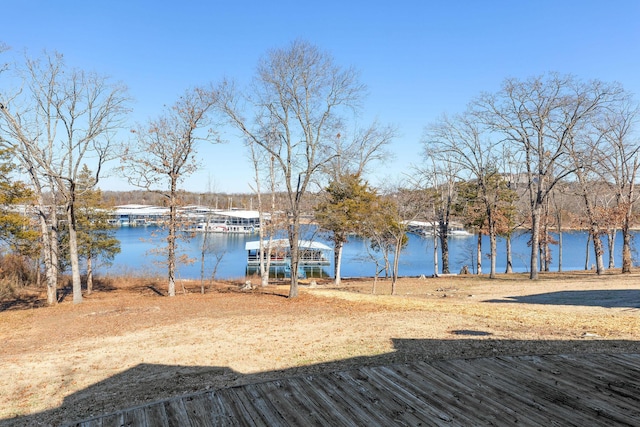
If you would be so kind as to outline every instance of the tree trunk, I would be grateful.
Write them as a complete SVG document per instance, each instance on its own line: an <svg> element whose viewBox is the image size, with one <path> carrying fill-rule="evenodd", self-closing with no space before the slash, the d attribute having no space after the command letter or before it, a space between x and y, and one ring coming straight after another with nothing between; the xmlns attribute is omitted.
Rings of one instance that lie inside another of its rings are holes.
<svg viewBox="0 0 640 427"><path fill-rule="evenodd" d="M344 244L344 240L341 236L336 239L335 243L334 254L334 274L335 280L334 282L337 287L341 284L341 263Z"/></svg>
<svg viewBox="0 0 640 427"><path fill-rule="evenodd" d="M617 230L613 229L608 231L608 239L609 257L608 268L610 269L614 269L615 267L614 253L615 245L615 239L616 231Z"/></svg>
<svg viewBox="0 0 640 427"><path fill-rule="evenodd" d="M440 231L439 235L441 248L442 258L442 274L450 274L449 265L449 261L448 238L448 223L445 221L440 221Z"/></svg>
<svg viewBox="0 0 640 427"><path fill-rule="evenodd" d="M539 203L532 210L532 219L531 242L530 274L530 280L538 280L538 261L539 239L540 227L541 207Z"/></svg>
<svg viewBox="0 0 640 427"><path fill-rule="evenodd" d="M208 236L209 220L207 217L207 223L205 224L205 228L202 235L201 257L200 264L200 274L201 290L201 294L205 294L205 255Z"/></svg>
<svg viewBox="0 0 640 427"><path fill-rule="evenodd" d="M624 218L622 228L623 245L622 252L622 273L626 274L631 273L632 263L631 238L630 231L632 212L635 185L634 187L634 180L631 180L628 194L626 195L627 199L627 204ZM634 166L634 171L637 170ZM635 172L633 176L635 177Z"/></svg>
<svg viewBox="0 0 640 427"><path fill-rule="evenodd" d="M169 223L169 227L167 239L167 244L168 256L167 260L168 264L168 296L175 296L175 279L176 257L176 224L177 220L176 207L176 187L177 185L176 178L172 176L171 179L169 211L170 212Z"/></svg>
<svg viewBox="0 0 640 427"><path fill-rule="evenodd" d="M491 260L490 273L489 277L493 279L496 278L496 263L497 241L496 234L493 230L489 235L490 241L490 254Z"/></svg>
<svg viewBox="0 0 640 427"><path fill-rule="evenodd" d="M561 213L557 213L557 222L558 244L558 272L562 272L563 254L563 244L562 221L562 217Z"/></svg>
<svg viewBox="0 0 640 427"><path fill-rule="evenodd" d="M56 253L57 253L57 234L56 230L57 224L52 223L50 227L48 223L44 207L39 206L38 209L42 240L42 251L45 270L45 276L47 284L47 301L48 305L53 305L57 304L57 267L58 265ZM54 222L53 217L51 222Z"/></svg>
<svg viewBox="0 0 640 427"><path fill-rule="evenodd" d="M598 231L599 231L597 227L592 227L592 232L594 233L592 237L594 245L594 250L596 261L596 274L600 275L604 272L603 249L603 245Z"/></svg>
<svg viewBox="0 0 640 427"><path fill-rule="evenodd" d="M92 294L93 286L93 279L92 262L92 258L90 254L87 258L87 284L86 288L87 288L86 292L87 296Z"/></svg>
<svg viewBox="0 0 640 427"><path fill-rule="evenodd" d="M551 257L549 238L549 198L546 198L546 201L544 205L544 217L542 246L543 252L544 267L543 271L548 272L550 271Z"/></svg>
<svg viewBox="0 0 640 427"><path fill-rule="evenodd" d="M73 200L70 200L67 204L67 215L69 239L69 252L72 274L73 303L76 304L81 303L83 299L82 295L80 271L78 253L76 223Z"/></svg>
<svg viewBox="0 0 640 427"><path fill-rule="evenodd" d="M32 181L36 189L36 205L42 243L42 254L44 265L44 270L47 287L47 305L53 305L57 304L58 256L58 235L57 231L58 223L57 219L55 197L51 205L47 208L44 202L42 189L39 181L36 176L32 176Z"/></svg>
<svg viewBox="0 0 640 427"><path fill-rule="evenodd" d="M482 273L482 234L479 230L477 235L476 256L476 271L477 275L481 275Z"/></svg>
<svg viewBox="0 0 640 427"><path fill-rule="evenodd" d="M299 296L298 281L299 255L299 214L297 209L293 213L292 222L289 227L290 250L291 264L291 271L290 288L288 298L295 298Z"/></svg>
<svg viewBox="0 0 640 427"><path fill-rule="evenodd" d="M590 258L590 253L589 248L591 240L592 237L590 233L589 233L587 237L586 248L585 267L584 266L585 271L590 269L589 268Z"/></svg>
<svg viewBox="0 0 640 427"><path fill-rule="evenodd" d="M394 247L394 258L392 276L392 289L391 294L396 296L396 287L398 278L399 270L399 262L400 254L402 247L402 235L397 236Z"/></svg>
<svg viewBox="0 0 640 427"><path fill-rule="evenodd" d="M631 236L628 223L625 219L625 222L622 228L623 247L622 250L622 273L626 274L631 273L632 264L631 241Z"/></svg>
<svg viewBox="0 0 640 427"><path fill-rule="evenodd" d="M433 243L434 247L433 250L434 272L434 277L437 277L439 274L438 252L438 236L435 225L434 225L432 229L433 229Z"/></svg>
<svg viewBox="0 0 640 427"><path fill-rule="evenodd" d="M513 272L512 251L512 247L511 234L509 233L506 237L505 242L506 240L506 268L505 273L509 274Z"/></svg>

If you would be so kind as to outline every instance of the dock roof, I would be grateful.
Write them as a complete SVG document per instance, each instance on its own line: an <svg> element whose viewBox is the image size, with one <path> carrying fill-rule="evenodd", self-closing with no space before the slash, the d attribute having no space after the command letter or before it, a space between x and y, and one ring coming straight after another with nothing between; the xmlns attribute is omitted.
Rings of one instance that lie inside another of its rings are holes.
<svg viewBox="0 0 640 427"><path fill-rule="evenodd" d="M332 248L322 243L313 241L303 240L298 240L299 248L304 249L310 249L331 251ZM276 248L289 247L289 239L275 239L271 241L271 247ZM260 241L258 240L256 241L250 241L245 243L245 250L258 250L260 246ZM262 240L265 247L269 244L269 240Z"/></svg>

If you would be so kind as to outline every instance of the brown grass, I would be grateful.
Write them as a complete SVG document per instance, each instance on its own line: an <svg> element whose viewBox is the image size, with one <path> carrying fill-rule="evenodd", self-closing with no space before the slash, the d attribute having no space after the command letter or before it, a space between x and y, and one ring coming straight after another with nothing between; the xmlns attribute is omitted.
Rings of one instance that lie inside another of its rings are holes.
<svg viewBox="0 0 640 427"><path fill-rule="evenodd" d="M390 295L389 281L378 282L376 295L371 295L372 279L352 280L337 288L326 282L314 287L302 286L300 298L286 299L288 288L282 284L240 293L240 282L216 283L214 291L201 295L199 283L185 283L185 292L173 298L163 296L166 287L161 281L146 279L102 280L82 304L72 305L70 295L55 307L41 307L43 295L31 293L16 301L1 301L0 334L3 344L0 360L3 371L0 383L0 423L19 425L71 421L179 394L313 372L344 369L352 366L489 355L592 352L639 352L640 329L640 275L610 274L599 277L589 273L542 274L540 280L531 282L522 275L506 275L494 280L473 276L400 280L395 297Z"/></svg>

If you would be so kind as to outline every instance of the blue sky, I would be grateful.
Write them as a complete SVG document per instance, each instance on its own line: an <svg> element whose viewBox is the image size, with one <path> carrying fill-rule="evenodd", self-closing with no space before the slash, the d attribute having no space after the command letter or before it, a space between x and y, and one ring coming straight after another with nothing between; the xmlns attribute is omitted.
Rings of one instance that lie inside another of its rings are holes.
<svg viewBox="0 0 640 427"><path fill-rule="evenodd" d="M400 133L390 148L396 155L369 180L373 183L401 180L420 159L422 130L442 114L461 112L472 98L484 91L496 91L506 77L524 78L550 71L576 74L579 78L618 82L640 97L640 1L544 0L478 1L379 1L373 0L273 1L161 1L112 0L108 1L23 0L7 2L2 6L0 39L18 53L25 49L33 56L45 49L63 53L69 65L106 74L125 83L134 99L131 123L143 122L160 114L164 104L172 104L185 89L230 77L245 85L252 78L257 62L269 49L284 47L299 37L331 53L338 64L357 68L369 91L359 122L364 126L376 118L383 124L394 124ZM195 192L249 192L252 172L240 140L227 133L228 144L199 147L203 169L187 180L183 187ZM116 176L105 179L100 186L105 190L127 188Z"/></svg>

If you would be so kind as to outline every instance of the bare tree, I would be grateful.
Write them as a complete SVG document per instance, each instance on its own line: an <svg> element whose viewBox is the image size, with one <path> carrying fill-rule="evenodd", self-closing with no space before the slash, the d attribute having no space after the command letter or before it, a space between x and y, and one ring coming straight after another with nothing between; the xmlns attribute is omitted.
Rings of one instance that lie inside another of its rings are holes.
<svg viewBox="0 0 640 427"><path fill-rule="evenodd" d="M498 166L498 161L502 153L499 143L486 136L471 113L466 113L453 118L443 117L436 123L427 128L423 137L423 142L427 155L433 156L437 162L449 162L455 166L450 169L458 174L457 179L461 181L471 181L477 190L477 197L483 207L482 223L484 223L490 240L490 277L495 279L496 271L497 244L499 209L502 195L506 190L506 182L499 173Z"/></svg>
<svg viewBox="0 0 640 427"><path fill-rule="evenodd" d="M482 95L473 102L473 106L478 112L483 121L492 131L502 134L505 142L518 147L523 154L527 169L526 171L532 229L532 244L530 264L530 279L538 279L538 251L540 247L540 233L543 210L551 191L556 184L575 171L575 165L568 160L567 144L572 136L595 114L616 98L621 90L615 85L605 84L599 81L583 82L571 76L561 76L557 74L534 77L524 81L513 79L507 79L498 93Z"/></svg>
<svg viewBox="0 0 640 427"><path fill-rule="evenodd" d="M334 143L325 147L328 151L325 155L329 160L322 168L326 175L333 181L338 181L342 176L353 175L364 177L375 163L389 160L393 156L388 150L388 146L397 135L397 131L392 125L382 126L375 120L369 127L356 130L351 138L345 130L338 133L334 138Z"/></svg>
<svg viewBox="0 0 640 427"><path fill-rule="evenodd" d="M598 158L598 173L605 181L613 183L618 215L622 216L621 229L623 239L622 262L622 273L630 273L632 265L631 236L630 229L633 217L633 207L637 200L635 189L635 184L640 166L640 141L633 133L637 124L639 108L627 97L617 107L606 112L596 124L596 128L602 136L603 143L600 147Z"/></svg>
<svg viewBox="0 0 640 427"><path fill-rule="evenodd" d="M15 95L3 100L1 110L8 145L20 153L18 159L27 171L37 193L38 205L44 251L45 268L48 281L48 300L50 304L54 303L57 284L57 227L57 209L56 196L60 196L64 202L69 234L69 249L72 271L73 301L78 304L82 299L77 240L77 228L75 211L80 169L85 162L91 163L95 171L94 183L98 182L102 166L111 156L112 138L120 127L127 109L126 89L120 84L111 83L107 78L80 70L68 70L60 54L53 54L38 60L27 60L20 72L27 88L18 90ZM44 196L44 191L50 191L54 197L51 204L47 208Z"/></svg>
<svg viewBox="0 0 640 427"><path fill-rule="evenodd" d="M259 223L259 247L258 251L259 261L259 267L261 279L261 286L268 286L271 265L271 259L272 245L278 225L276 209L276 199L277 183L275 175L275 167L273 157L267 152L263 151L262 156L257 151L254 143L249 141L250 152L255 174L255 186L253 189L257 196L258 201ZM263 180L261 172L265 172L271 203L266 205L261 184ZM268 165L265 171L264 165Z"/></svg>
<svg viewBox="0 0 640 427"><path fill-rule="evenodd" d="M604 272L604 263L603 258L604 250L601 236L603 232L600 220L598 205L598 192L593 191L596 180L595 170L597 154L597 143L592 142L588 135L581 138L577 138L573 136L568 139L567 150L573 163L574 173L577 179L577 188L584 204L586 218L586 224L593 243L596 266L596 273L599 275Z"/></svg>
<svg viewBox="0 0 640 427"><path fill-rule="evenodd" d="M298 296L298 278L300 226L303 199L313 178L332 156L326 146L339 131L341 114L355 107L363 94L364 88L357 80L357 73L352 69L343 69L335 64L333 58L307 42L297 40L287 48L273 50L259 63L253 89L244 96L238 93L233 84L226 82L221 85L220 110L230 123L242 132L243 136L272 156L282 177L287 197L288 232L291 256L291 283L288 297L293 298ZM247 102L248 114L254 116L252 120L246 119L243 114L246 110L240 104L241 100Z"/></svg>
<svg viewBox="0 0 640 427"><path fill-rule="evenodd" d="M456 188L461 168L453 153L444 151L437 153L432 145L424 145L425 166L418 170L422 188L429 193L433 210L434 256L434 263L437 262L436 243L436 237L440 243L442 262L442 274L450 274L448 241L450 225L452 219L454 204L457 192ZM438 275L436 266L434 266L434 274Z"/></svg>
<svg viewBox="0 0 640 427"><path fill-rule="evenodd" d="M202 141L214 141L216 133L211 129L204 129L211 124L207 114L217 98L212 89L196 88L188 91L170 108L166 109L165 113L157 119L149 121L146 126L140 125L135 132L136 137L134 143L125 148L121 158L121 169L131 184L163 196L169 208L167 245L168 295L175 297L176 244L178 223L177 213L178 201L178 187L181 181L198 169L199 165L196 157L198 143Z"/></svg>
<svg viewBox="0 0 640 427"><path fill-rule="evenodd" d="M369 239L373 250L382 253L384 261L384 269L387 273L391 270L391 293L395 296L399 272L399 264L401 252L408 242L407 232L408 226L405 219L411 210L416 192L397 189L384 196L378 196L377 206L363 222L361 232ZM376 269L373 292L375 292L375 285L379 272L377 259L373 258L376 263ZM393 261L389 260L393 254Z"/></svg>

